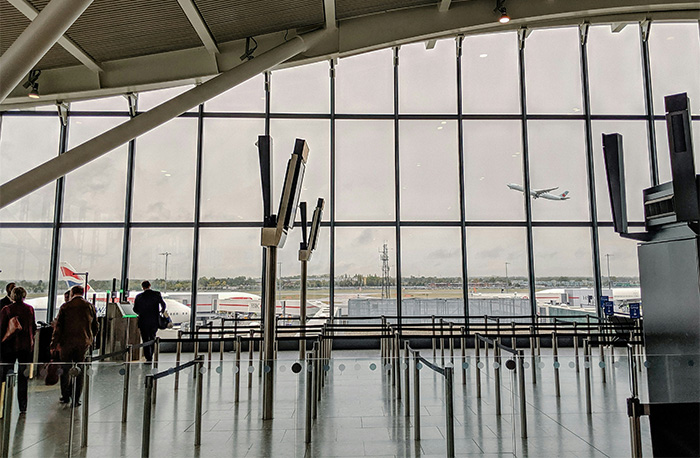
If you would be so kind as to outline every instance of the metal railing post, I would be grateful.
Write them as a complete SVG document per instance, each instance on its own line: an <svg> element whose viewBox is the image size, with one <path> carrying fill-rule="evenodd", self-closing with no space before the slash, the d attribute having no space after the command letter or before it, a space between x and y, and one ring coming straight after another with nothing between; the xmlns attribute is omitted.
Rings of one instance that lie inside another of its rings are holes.
<svg viewBox="0 0 700 458"><path fill-rule="evenodd" d="M601 369L602 383L606 384L606 371L605 356L604 345L599 340L600 358L600 365Z"/></svg>
<svg viewBox="0 0 700 458"><path fill-rule="evenodd" d="M522 438L527 438L527 427L526 404L525 384L524 363L524 353L521 349L518 353L518 357L519 387L519 399L520 413L521 435Z"/></svg>
<svg viewBox="0 0 700 458"><path fill-rule="evenodd" d="M312 411L313 399L312 401L313 391L312 387L313 383L313 352L307 352L306 359L307 364L306 371L306 383L305 390L306 394L305 403L305 444L311 444L311 433L313 412Z"/></svg>
<svg viewBox="0 0 700 458"><path fill-rule="evenodd" d="M254 366L253 360L254 356L254 331L252 330L250 331L249 340L248 357L249 361L248 368L248 388L252 388L252 379L253 375L250 369Z"/></svg>
<svg viewBox="0 0 700 458"><path fill-rule="evenodd" d="M176 345L176 367L180 367L181 356L182 344L181 340L182 336L182 331L178 329L178 341ZM174 390L177 390L179 387L179 370L175 374L174 386Z"/></svg>
<svg viewBox="0 0 700 458"><path fill-rule="evenodd" d="M481 399L481 370L479 366L480 362L480 348L481 342L480 344L479 334L475 334L475 366L476 388L476 397Z"/></svg>
<svg viewBox="0 0 700 458"><path fill-rule="evenodd" d="M511 322L511 330L512 336L511 341L511 345L510 345L513 350L516 350L517 348L516 328L516 324L515 322Z"/></svg>
<svg viewBox="0 0 700 458"><path fill-rule="evenodd" d="M445 385L446 420L446 431L447 453L447 457L455 457L454 431L453 397L453 381L454 367L444 367Z"/></svg>
<svg viewBox="0 0 700 458"><path fill-rule="evenodd" d="M405 364L404 377L404 381L405 399L404 397L405 404L404 408L405 412L405 417L410 417L410 369L409 365L410 361L409 352L409 344L406 340L404 347L404 358Z"/></svg>
<svg viewBox="0 0 700 458"><path fill-rule="evenodd" d="M496 415L501 415L501 376L500 378L501 354L500 348L497 343L500 343L500 339L496 339L494 343L494 375L495 393Z"/></svg>
<svg viewBox="0 0 700 458"><path fill-rule="evenodd" d="M454 349L453 324L451 321L449 324L449 332L450 338L449 336L450 361L453 366L454 366Z"/></svg>
<svg viewBox="0 0 700 458"><path fill-rule="evenodd" d="M317 402L319 395L320 390L318 384L318 369L320 365L318 358L318 341L314 341L312 348L312 376L313 380L312 405L312 418L315 419L317 418L318 403Z"/></svg>
<svg viewBox="0 0 700 458"><path fill-rule="evenodd" d="M574 335L573 340L574 349L575 361L575 368L577 373L580 372L579 363L579 340L577 327L577 323L575 321L573 324Z"/></svg>
<svg viewBox="0 0 700 458"><path fill-rule="evenodd" d="M414 423L414 437L415 441L420 441L421 435L420 410L420 373L419 364L420 353L416 351L414 353Z"/></svg>
<svg viewBox="0 0 700 458"><path fill-rule="evenodd" d="M628 352L630 380L630 385L632 396L628 401L628 411L630 426L631 454L633 458L642 458L642 445L640 419L636 409L640 407L637 399L638 391L636 361L634 356L633 345L628 345Z"/></svg>
<svg viewBox="0 0 700 458"><path fill-rule="evenodd" d="M436 359L436 342L435 333L436 335L435 317L433 314L431 317L432 327L431 325L432 333L432 345L433 361L437 360Z"/></svg>
<svg viewBox="0 0 700 458"><path fill-rule="evenodd" d="M401 360L400 347L400 342L399 338L398 333L395 333L394 340L394 349L395 347L394 356L394 368L395 368L393 376L395 382L396 392L396 399L399 400L401 399L401 379L400 364Z"/></svg>
<svg viewBox="0 0 700 458"><path fill-rule="evenodd" d="M77 377L81 375L80 370L75 362L69 371L69 375L71 379L72 392L71 401L70 427L69 430L69 442L68 457L72 456L73 437L74 435L75 415L76 405L78 400L77 397Z"/></svg>
<svg viewBox="0 0 700 458"><path fill-rule="evenodd" d="M584 341L584 351L585 385L586 411L587 415L592 413L591 400L591 354L590 343L587 338Z"/></svg>
<svg viewBox="0 0 700 458"><path fill-rule="evenodd" d="M123 393L122 404L122 423L126 423L127 419L128 410L129 390L130 381L131 361L132 345L127 346L127 352L125 356Z"/></svg>
<svg viewBox="0 0 700 458"><path fill-rule="evenodd" d="M241 353L241 337L236 335L235 348L235 365L234 388L235 392L234 395L234 400L237 404L239 402L240 394L240 377L241 367L240 363Z"/></svg>
<svg viewBox="0 0 700 458"><path fill-rule="evenodd" d="M529 326L530 336L531 358L532 381L533 385L537 383L536 367L537 367L536 358L536 344L534 335L535 331L534 330L534 326Z"/></svg>
<svg viewBox="0 0 700 458"><path fill-rule="evenodd" d="M204 367L203 360L200 358L194 367L197 372L196 377L196 393L195 416L195 436L194 445L197 446L201 445L202 419L202 406L203 372Z"/></svg>
<svg viewBox="0 0 700 458"><path fill-rule="evenodd" d="M151 418L153 383L153 374L146 375L145 385L143 417L142 434L142 451L141 453L142 457L148 457L150 453Z"/></svg>
<svg viewBox="0 0 700 458"><path fill-rule="evenodd" d="M157 371L158 367L160 348L160 337L156 337L154 342L153 365L153 369ZM157 384L158 386L157 380L153 379L153 392L152 401L155 405L157 396Z"/></svg>
<svg viewBox="0 0 700 458"><path fill-rule="evenodd" d="M213 347L213 340L212 342L213 334L213 321L209 321L209 338L208 347L207 362L208 368L211 368L211 363Z"/></svg>
<svg viewBox="0 0 700 458"><path fill-rule="evenodd" d="M561 397L560 386L559 364L558 351L558 340L556 332L552 332L552 343L553 361L554 371L555 393L556 397Z"/></svg>
<svg viewBox="0 0 700 458"><path fill-rule="evenodd" d="M14 387L16 383L17 374L13 372L6 375L3 405L2 434L2 457L4 458L9 456L10 444L10 438L11 422L14 394Z"/></svg>
<svg viewBox="0 0 700 458"><path fill-rule="evenodd" d="M88 437L88 424L89 408L90 386L90 376L91 362L92 358L89 355L87 361L84 365L83 370L83 405L81 427L81 448L87 447Z"/></svg>
<svg viewBox="0 0 700 458"><path fill-rule="evenodd" d="M461 327L461 332L462 336L461 339L462 367L461 372L462 370L462 385L466 385L466 370L465 366L466 360L466 327Z"/></svg>

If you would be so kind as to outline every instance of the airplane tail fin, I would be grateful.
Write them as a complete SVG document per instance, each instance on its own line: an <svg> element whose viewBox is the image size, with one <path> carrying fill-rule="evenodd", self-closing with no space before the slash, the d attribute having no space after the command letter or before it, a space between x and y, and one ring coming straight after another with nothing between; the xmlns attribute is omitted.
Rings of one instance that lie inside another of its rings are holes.
<svg viewBox="0 0 700 458"><path fill-rule="evenodd" d="M568 189L567 191L564 191L561 195L560 193L560 197L565 198L566 198L569 193Z"/></svg>
<svg viewBox="0 0 700 458"><path fill-rule="evenodd" d="M81 285L81 286L85 284L84 277L81 275L76 274L75 269L68 263L62 260L59 265L59 281L64 281L69 289L77 285ZM86 290L86 293L93 290L88 283Z"/></svg>

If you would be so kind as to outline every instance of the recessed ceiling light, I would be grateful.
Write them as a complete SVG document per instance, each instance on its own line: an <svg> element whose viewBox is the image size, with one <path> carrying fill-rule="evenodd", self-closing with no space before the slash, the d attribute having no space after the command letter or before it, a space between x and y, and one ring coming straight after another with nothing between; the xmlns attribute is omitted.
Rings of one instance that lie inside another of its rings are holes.
<svg viewBox="0 0 700 458"><path fill-rule="evenodd" d="M482 176L478 179L481 181L482 181L486 178L483 176Z"/></svg>
<svg viewBox="0 0 700 458"><path fill-rule="evenodd" d="M670 36L665 39L669 40L674 40L675 38L674 36Z"/></svg>
<svg viewBox="0 0 700 458"><path fill-rule="evenodd" d="M161 173L167 173L167 171L165 170L161 170Z"/></svg>
<svg viewBox="0 0 700 458"><path fill-rule="evenodd" d="M168 173L165 174L166 177L170 177L172 175Z"/></svg>
<svg viewBox="0 0 700 458"><path fill-rule="evenodd" d="M488 54L484 53L479 55L480 58L484 58L488 56Z"/></svg>
<svg viewBox="0 0 700 458"><path fill-rule="evenodd" d="M575 112L579 112L581 111L580 108L576 107L574 107L573 110Z"/></svg>
<svg viewBox="0 0 700 458"><path fill-rule="evenodd" d="M443 126L439 126L438 125L437 130L442 130L443 128Z"/></svg>
<svg viewBox="0 0 700 458"><path fill-rule="evenodd" d="M441 124L444 125L448 123L446 121L442 121Z"/></svg>

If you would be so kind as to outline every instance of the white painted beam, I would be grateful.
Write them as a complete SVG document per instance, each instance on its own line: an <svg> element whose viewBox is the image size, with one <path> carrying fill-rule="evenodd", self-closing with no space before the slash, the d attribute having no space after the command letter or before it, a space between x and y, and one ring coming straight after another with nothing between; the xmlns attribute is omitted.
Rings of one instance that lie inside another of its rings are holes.
<svg viewBox="0 0 700 458"><path fill-rule="evenodd" d="M59 39L92 2L92 0L51 0L42 11L19 36L0 58L0 104Z"/></svg>
<svg viewBox="0 0 700 458"><path fill-rule="evenodd" d="M207 50L211 54L219 54L220 52L216 42L204 20L200 12L192 0L178 0L179 5Z"/></svg>
<svg viewBox="0 0 700 458"><path fill-rule="evenodd" d="M123 144L153 129L186 111L277 65L293 56L305 51L328 35L324 29L301 36L297 36L262 54L160 105L127 121L112 129L52 159L0 186L0 209L47 184L105 154Z"/></svg>
<svg viewBox="0 0 700 458"><path fill-rule="evenodd" d="M103 71L99 64L95 61L87 54L71 39L65 35L58 39L58 44L60 45L84 65L92 71L97 73ZM31 21L33 21L38 16L39 12L30 4L25 0L7 0L11 4Z"/></svg>

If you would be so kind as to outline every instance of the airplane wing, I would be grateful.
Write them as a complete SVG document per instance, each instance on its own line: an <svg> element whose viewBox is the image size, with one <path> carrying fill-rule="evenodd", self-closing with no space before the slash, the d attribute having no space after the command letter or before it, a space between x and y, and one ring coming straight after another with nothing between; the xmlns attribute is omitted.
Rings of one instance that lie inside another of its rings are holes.
<svg viewBox="0 0 700 458"><path fill-rule="evenodd" d="M554 188L550 188L538 190L532 190L532 191L535 195L539 197L540 195L545 194L558 189L558 187L552 187Z"/></svg>

